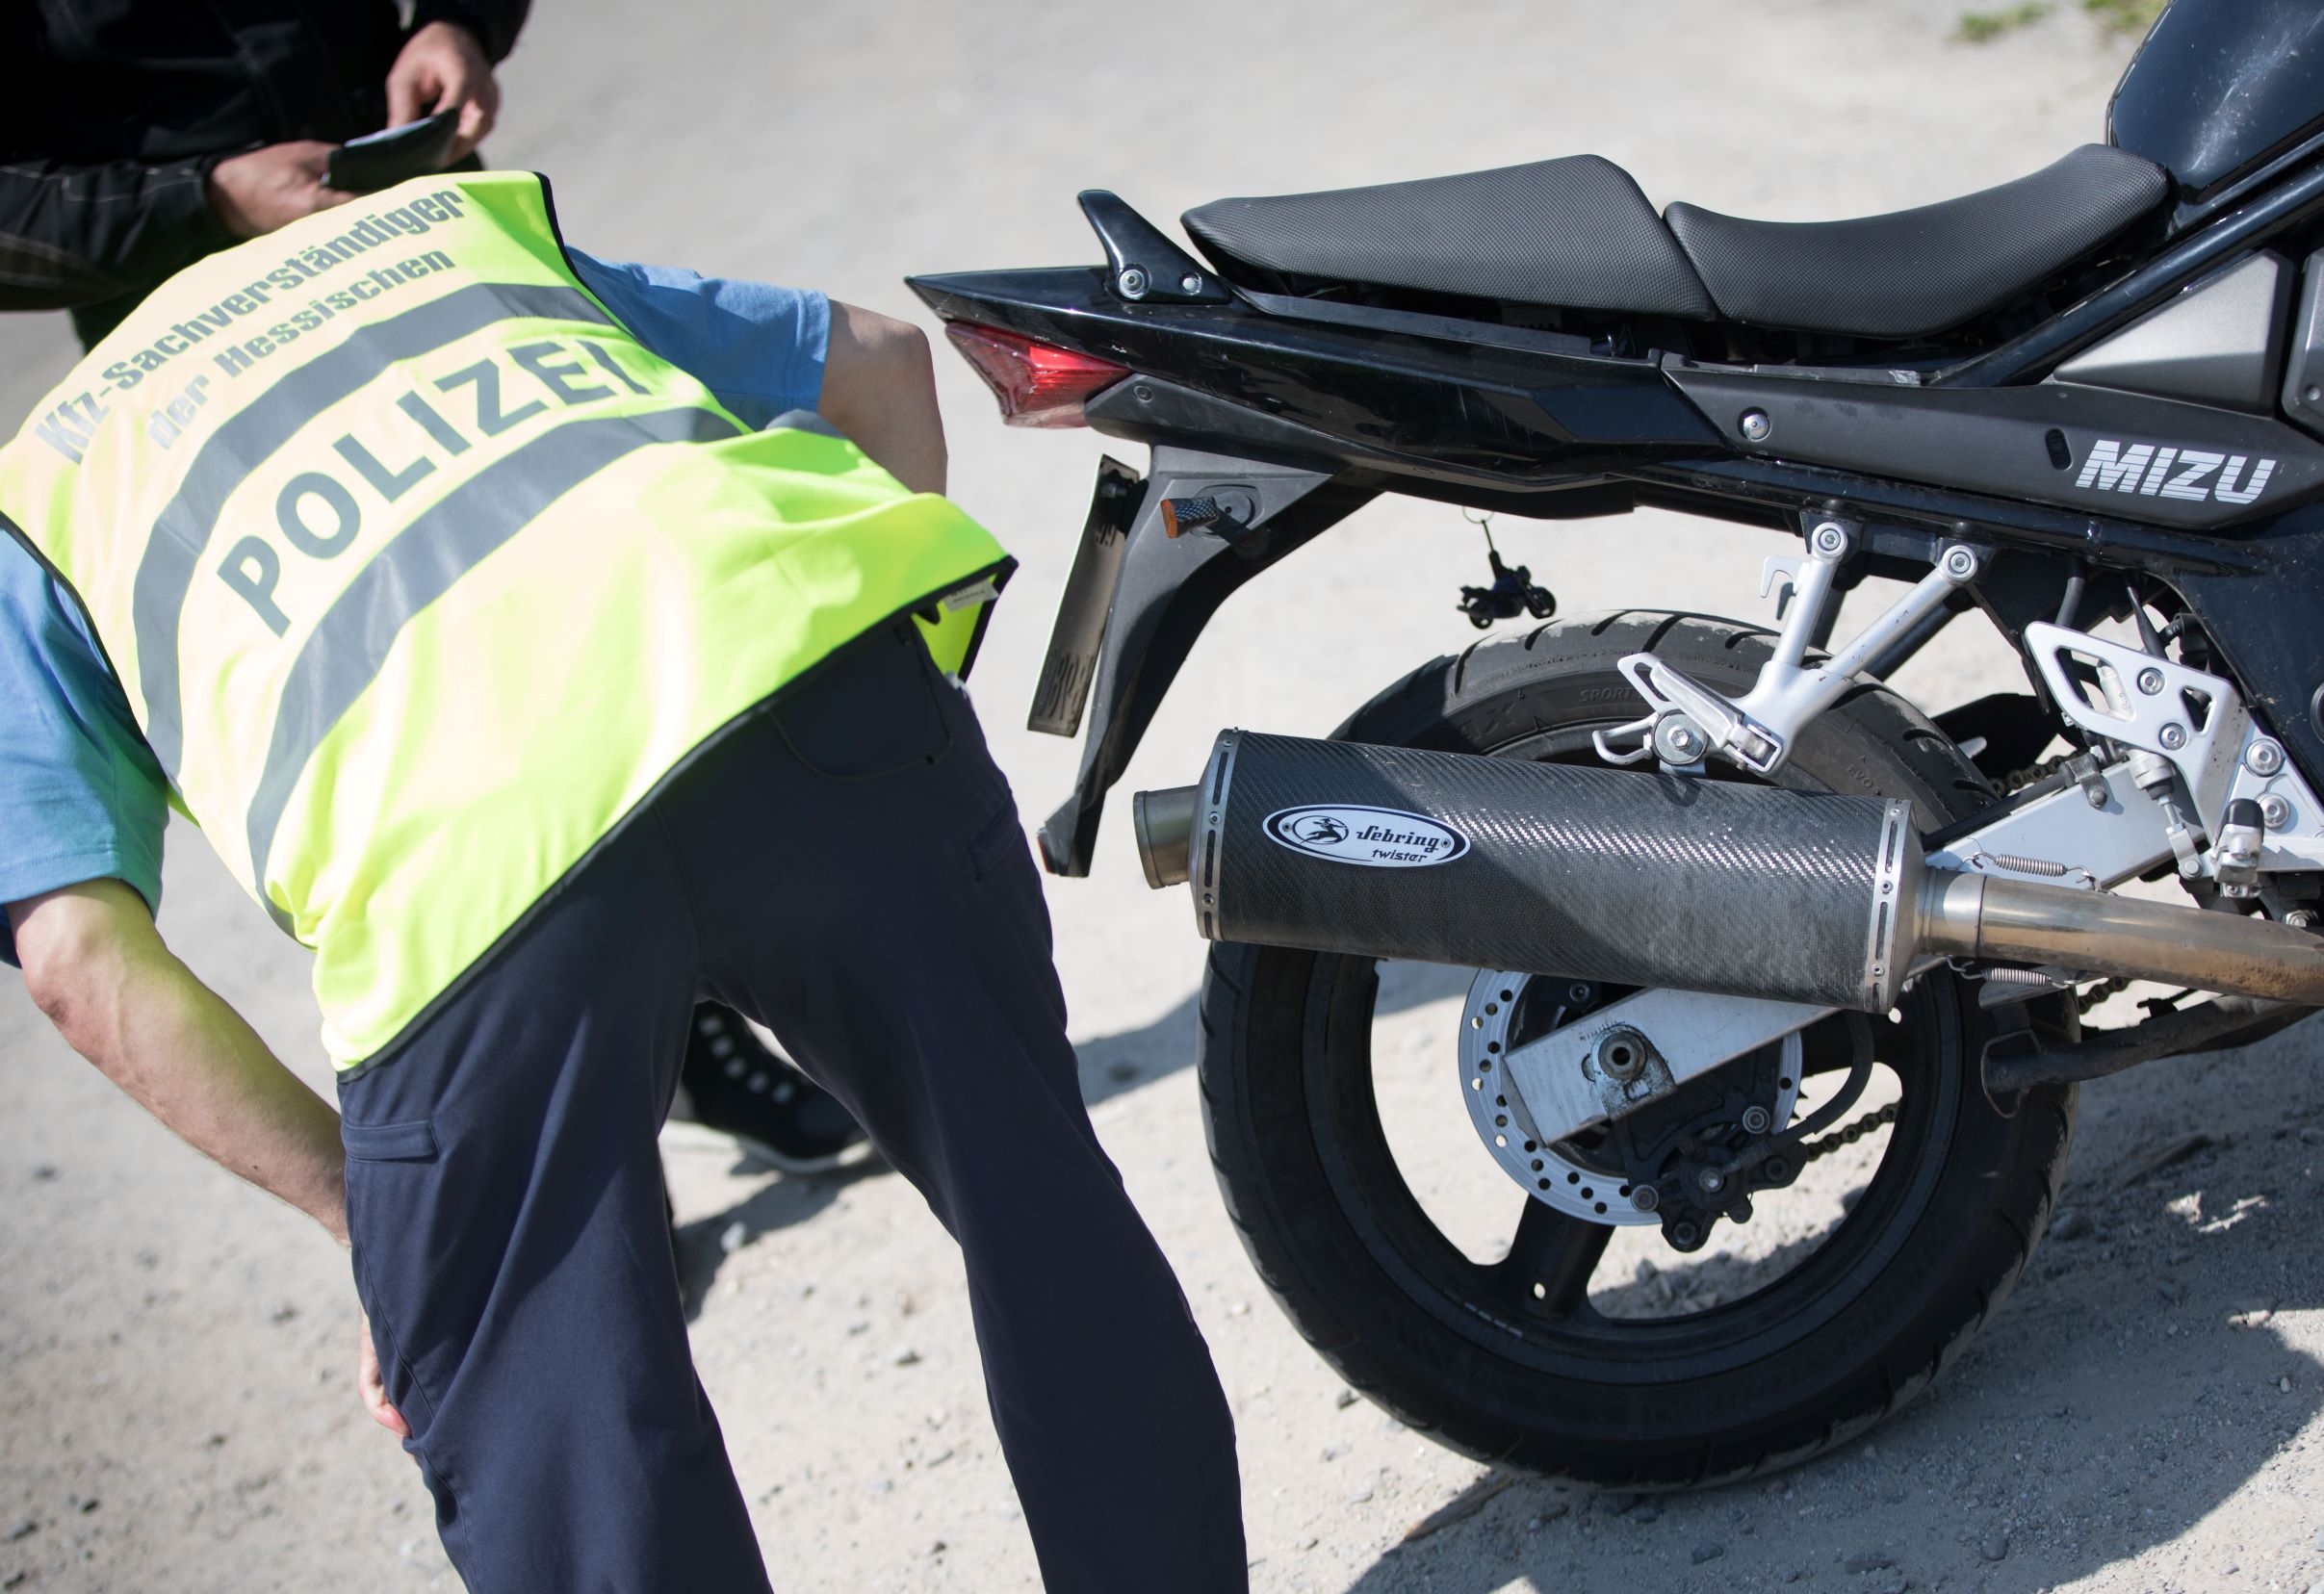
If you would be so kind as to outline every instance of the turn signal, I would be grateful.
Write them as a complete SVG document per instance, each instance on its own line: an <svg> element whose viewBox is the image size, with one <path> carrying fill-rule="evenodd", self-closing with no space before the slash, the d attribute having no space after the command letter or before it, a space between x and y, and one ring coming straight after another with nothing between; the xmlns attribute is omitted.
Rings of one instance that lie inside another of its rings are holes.
<svg viewBox="0 0 2324 1594"><path fill-rule="evenodd" d="M1131 373L1127 369L1002 329L968 322L950 322L945 329L950 340L994 393L1005 424L1023 427L1058 428L1084 425L1083 401Z"/></svg>

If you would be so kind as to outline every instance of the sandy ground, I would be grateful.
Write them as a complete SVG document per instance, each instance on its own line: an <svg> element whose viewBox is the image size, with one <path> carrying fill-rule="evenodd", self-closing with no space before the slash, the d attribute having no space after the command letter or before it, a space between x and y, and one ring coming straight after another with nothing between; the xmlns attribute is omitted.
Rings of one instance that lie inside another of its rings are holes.
<svg viewBox="0 0 2324 1594"><path fill-rule="evenodd" d="M595 252L819 285L873 307L914 314L904 271L1092 259L1072 193L1110 185L1158 219L1215 195L1390 179L1594 149L1631 167L1652 197L1792 219L1886 210L2013 177L2093 137L2125 50L2069 13L1977 50L1947 42L1952 8L1890 0L1341 5L1197 1L1137 13L1034 5L660 6L580 0L542 11L509 69L500 161L552 171L572 239ZM1510 1483L1345 1398L1261 1291L1219 1208L1188 1071L1200 952L1180 898L1146 892L1116 810L1091 881L1051 884L1063 969L1097 1124L1184 1279L1239 1419L1255 1588L1375 1593L1574 1589L2305 1589L2324 1585L2323 1100L2313 1031L2090 1089L2065 1199L2078 1216L1936 1393L1863 1445L1768 1484L1642 1503ZM188 1155L56 1041L10 978L0 987L0 1589L155 1592L453 1587L411 1464L358 1411L350 1386L353 1305L341 1258L298 1220ZM985 1413L956 1255L909 1188L888 1173L788 1181L693 1138L670 1147L700 1358L781 1588L1005 1590L1035 1585L1032 1556ZM1167 706L1127 784L1182 782L1221 723L1320 733L1381 683L1473 637L1451 602L1483 564L1477 537L1449 508L1381 503L1227 607ZM1033 814L1061 795L1077 750L1019 730L1100 444L1087 434L1004 433L967 371L943 360L958 492L1024 559L977 681L999 755ZM1631 603L1756 616L1757 536L1644 513L1624 522L1503 529L1572 613ZM305 1074L323 1082L302 962L184 832L173 836L165 933ZM1482 1157L1454 1108L1456 1008L1441 973L1411 971L1382 1034L1381 1082L1456 1212ZM19 416L69 359L59 321L0 324L0 416ZM1938 707L2008 681L2008 661L1964 632L1922 658L1903 683ZM1406 1529L1456 1502L1474 1512L1402 1548ZM1717 1288L1703 1279L1628 1277L1634 1291Z"/></svg>

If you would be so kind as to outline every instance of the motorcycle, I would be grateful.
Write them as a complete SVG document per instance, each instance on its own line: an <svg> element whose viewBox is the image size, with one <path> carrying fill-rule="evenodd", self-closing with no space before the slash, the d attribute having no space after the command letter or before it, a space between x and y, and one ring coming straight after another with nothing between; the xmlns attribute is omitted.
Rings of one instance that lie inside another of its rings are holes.
<svg viewBox="0 0 2324 1594"><path fill-rule="evenodd" d="M1085 739L1075 788L1039 833L1052 873L1085 875L1105 801L1203 627L1225 600L1383 493L1550 521L1672 508L1798 540L1766 562L1779 626L1641 609L1547 622L1417 666L1319 740L1225 732L1198 782L1135 796L1133 820L1149 884L1186 887L1211 951L1200 1002L1201 1096L1222 1192L1254 1265L1298 1329L1358 1391L1459 1452L1580 1483L1634 1489L1703 1486L1796 1463L1859 1435L1928 1388L2019 1280L2054 1207L2081 1080L2258 1040L2324 1001L2324 19L2305 0L2177 0L2157 20L2109 102L2106 140L2002 187L1887 217L1779 225L1649 201L1620 168L1590 155L1353 191L1216 201L1183 217L1199 259L1109 192L1080 195L1105 264L913 278L1016 426L1082 425L1151 448L1149 470L1103 461L1031 710L1033 730ZM1503 1245L1474 1255L1400 1166L1372 1058L1387 960L1468 969L1451 1090L1511 1192ZM1672 1266L1807 1195L1831 1156L1859 1183L1713 1299L1610 1288L1601 1265L1657 1243ZM1975 614L2024 660L2026 687L1927 713L1884 682L1947 626ZM1492 584L1461 595L1480 627L1555 603L1495 552ZM1841 599L1872 576L1906 588L1834 647ZM2081 1017L2134 980L2180 990L2105 1028Z"/></svg>

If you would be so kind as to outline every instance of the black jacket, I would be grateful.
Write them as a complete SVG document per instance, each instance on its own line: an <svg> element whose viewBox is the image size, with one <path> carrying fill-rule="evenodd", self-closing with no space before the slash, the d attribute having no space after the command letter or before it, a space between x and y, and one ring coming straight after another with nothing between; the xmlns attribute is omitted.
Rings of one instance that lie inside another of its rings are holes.
<svg viewBox="0 0 2324 1594"><path fill-rule="evenodd" d="M73 308L85 338L100 334L155 286L191 261L233 242L209 206L205 180L220 158L300 138L338 142L383 127L386 116L384 79L406 38L394 0L0 0L0 309ZM417 0L415 25L449 19L470 27L495 63L506 56L525 18L529 0Z"/></svg>

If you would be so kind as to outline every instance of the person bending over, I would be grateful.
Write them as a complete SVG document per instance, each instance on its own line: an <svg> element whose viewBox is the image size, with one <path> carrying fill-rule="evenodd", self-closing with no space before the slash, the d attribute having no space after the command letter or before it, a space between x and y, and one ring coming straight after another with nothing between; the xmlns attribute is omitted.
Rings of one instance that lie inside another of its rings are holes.
<svg viewBox="0 0 2324 1594"><path fill-rule="evenodd" d="M654 1144L699 1002L715 999L764 1026L861 1123L960 1243L995 1423L1049 1588L1184 1594L1247 1586L1231 1418L1184 1298L1088 1123L1040 889L1010 793L959 686L1010 561L948 501L925 341L910 327L809 295L603 263L562 247L540 178L498 173L421 179L200 260L131 311L0 452L0 892L30 992L68 1041L198 1149L304 1210L352 1248L366 1399L420 1463L452 1563L477 1591L766 1589L746 1510L688 1352ZM182 805L258 904L308 947L340 1103L337 1118L164 946L153 922L164 800Z"/></svg>

